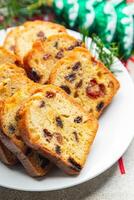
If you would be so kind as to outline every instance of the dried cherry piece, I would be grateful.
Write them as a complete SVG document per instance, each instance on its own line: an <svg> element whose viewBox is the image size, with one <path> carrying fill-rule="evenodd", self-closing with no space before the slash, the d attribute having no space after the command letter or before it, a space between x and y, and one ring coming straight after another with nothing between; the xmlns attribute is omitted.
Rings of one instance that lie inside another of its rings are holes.
<svg viewBox="0 0 134 200"><path fill-rule="evenodd" d="M63 123L60 117L56 117L56 125L60 127L61 128L63 128Z"/></svg>
<svg viewBox="0 0 134 200"><path fill-rule="evenodd" d="M96 80L94 79L92 79L89 83L86 89L86 93L88 97L95 99L99 97L101 97L105 95L105 85L103 84L98 84Z"/></svg>
<svg viewBox="0 0 134 200"><path fill-rule="evenodd" d="M70 89L67 85L62 85L60 86L67 94L71 94L71 90Z"/></svg>

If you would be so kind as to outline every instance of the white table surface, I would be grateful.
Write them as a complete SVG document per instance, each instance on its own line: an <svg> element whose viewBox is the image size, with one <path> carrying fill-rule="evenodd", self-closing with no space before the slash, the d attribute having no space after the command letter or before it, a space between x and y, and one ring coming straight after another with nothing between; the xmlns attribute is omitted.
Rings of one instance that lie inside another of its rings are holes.
<svg viewBox="0 0 134 200"><path fill-rule="evenodd" d="M120 173L117 162L116 164L115 164L108 170L99 176L87 182L77 186L63 190L50 192L33 192L35 193L27 192L22 192L8 189L0 187L0 200L134 200L134 141L133 141L126 152L123 156L126 172L126 174L122 175ZM130 73L132 77L134 81L134 64L130 63L129 65L129 69Z"/></svg>

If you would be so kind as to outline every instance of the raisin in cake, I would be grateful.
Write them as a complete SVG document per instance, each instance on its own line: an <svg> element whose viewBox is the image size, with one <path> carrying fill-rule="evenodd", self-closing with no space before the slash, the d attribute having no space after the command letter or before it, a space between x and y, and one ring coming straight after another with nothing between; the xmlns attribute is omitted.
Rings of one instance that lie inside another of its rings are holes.
<svg viewBox="0 0 134 200"><path fill-rule="evenodd" d="M60 33L66 32L66 30L63 26L49 22L41 21L37 20L37 21L28 22L24 24L24 29L18 33L16 40L15 51L16 55L18 55L18 56L22 62L24 57L32 48L33 43L37 40L39 39L41 40L45 40L48 36Z"/></svg>
<svg viewBox="0 0 134 200"><path fill-rule="evenodd" d="M26 143L33 148L41 152L45 156L66 172L66 173L71 174L78 174L83 167L87 157L90 148L96 134L97 128L98 127L97 120L93 116L86 113L79 105L61 89L55 86L51 85L46 85L43 90L37 93L30 98L22 107L19 112L19 120L18 122L21 135Z"/></svg>
<svg viewBox="0 0 134 200"><path fill-rule="evenodd" d="M44 41L40 42L40 41L35 42L32 49L27 55L24 59L24 67L29 77L36 82L42 83L43 84L47 82L48 82L49 77L50 73L54 66L57 61L58 61L65 56L66 53L69 52L75 48L75 47L80 46L82 45L82 41L78 40L75 39L75 38L64 33L61 34L53 35L49 37Z"/></svg>
<svg viewBox="0 0 134 200"><path fill-rule="evenodd" d="M112 73L99 61L96 61L94 57L85 49L80 47L74 49L72 53L68 54L65 58L61 59L55 66L55 67L52 72L50 78L50 83L51 83L60 87L64 90L71 96L87 111L94 114L94 116L98 118L102 111L111 101L113 97L117 91L119 87L119 83Z"/></svg>

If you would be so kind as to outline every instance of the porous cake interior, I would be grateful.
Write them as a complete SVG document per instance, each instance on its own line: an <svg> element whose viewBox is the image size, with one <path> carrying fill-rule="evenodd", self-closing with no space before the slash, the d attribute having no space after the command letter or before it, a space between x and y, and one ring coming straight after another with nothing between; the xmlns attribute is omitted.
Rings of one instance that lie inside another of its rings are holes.
<svg viewBox="0 0 134 200"><path fill-rule="evenodd" d="M48 87L48 88L41 93L35 94L31 100L27 103L26 110L26 114L25 119L27 120L26 129L29 133L30 143L40 146L44 152L48 152L52 155L59 158L72 167L76 167L79 171L82 167L88 154L89 148L94 139L97 127L97 123L95 119L90 117L82 110L77 107L62 94L62 92L58 92Z"/></svg>
<svg viewBox="0 0 134 200"><path fill-rule="evenodd" d="M29 77L36 82L39 82L43 84L47 82L49 82L48 81L50 74L50 73L57 61L58 61L65 56L65 53L73 49L77 46L81 46L82 42L66 34L57 34L59 35L55 35L51 36L43 42L36 42L33 47L33 49L24 60L24 64Z"/></svg>
<svg viewBox="0 0 134 200"><path fill-rule="evenodd" d="M111 100L119 86L118 82L110 72L98 61L97 61L92 57L88 51L82 48L77 48L72 52L74 53L70 54L66 57L58 62L52 72L50 77L50 81L51 83L60 87L64 90L71 96L87 111L94 114L94 116L98 117L103 109Z"/></svg>

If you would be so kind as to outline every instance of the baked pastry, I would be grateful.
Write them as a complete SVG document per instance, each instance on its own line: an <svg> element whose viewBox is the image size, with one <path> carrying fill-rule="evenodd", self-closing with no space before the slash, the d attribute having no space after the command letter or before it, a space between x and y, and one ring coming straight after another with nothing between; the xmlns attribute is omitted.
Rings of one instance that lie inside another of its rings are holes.
<svg viewBox="0 0 134 200"><path fill-rule="evenodd" d="M35 94L26 101L22 106L19 112L19 118L18 122L21 135L26 143L30 146L36 150L40 151L42 154L53 162L68 174L78 174L83 167L87 157L90 148L96 134L97 129L98 125L97 120L93 116L88 114L70 97L61 89L53 85L46 85L43 90Z"/></svg>
<svg viewBox="0 0 134 200"><path fill-rule="evenodd" d="M34 43L32 50L28 53L24 59L24 67L29 77L30 78L36 82L43 84L47 82L49 78L51 70L52 70L56 62L58 61L65 56L66 53L69 52L75 48L75 47L80 46L82 45L82 41L78 40L77 40L73 37L67 34L63 33L61 34L53 35L49 37L44 41L38 41Z"/></svg>
<svg viewBox="0 0 134 200"><path fill-rule="evenodd" d="M53 35L58 33L62 33L67 31L66 30L63 26L49 22L41 21L38 20L34 21L28 22L24 24L24 29L17 34L15 49L15 53L16 53L22 62L23 64L23 59L26 54L32 49L32 46L35 41L39 39L41 40L45 40L48 36Z"/></svg>
<svg viewBox="0 0 134 200"><path fill-rule="evenodd" d="M16 63L17 65L18 61L18 58L14 55L12 54L4 48L2 47L0 47L0 65L6 63L10 63L15 64Z"/></svg>
<svg viewBox="0 0 134 200"><path fill-rule="evenodd" d="M1 129L0 135L0 139L5 146L9 149L8 153L8 155L6 150L5 155L6 158L11 152L16 155L16 156L21 162L27 171L31 176L41 176L45 175L48 171L50 169L51 165L48 161L48 160L39 155L38 152L35 151L30 148L28 148L22 140L19 135L19 132L17 128L17 121L16 114L17 110L20 106L21 102L27 98L27 96L32 94L34 91L39 89L40 85L36 84L26 77L23 69L9 63L7 64L0 65L0 108L1 114L0 118L2 118L1 123L0 129ZM1 155L1 159L3 162L3 158ZM4 125L1 125L3 121Z"/></svg>
<svg viewBox="0 0 134 200"><path fill-rule="evenodd" d="M1 140L11 152L15 154L18 159L22 164L28 173L32 176L42 176L46 174L50 168L51 165L49 161L41 156L35 151L28 147L23 141L20 136L19 131L17 127L17 121L18 119L16 114L21 104L27 97L31 95L34 89L38 90L37 86L31 84L24 83L27 84L27 88L26 86L17 91L10 97L5 100L0 102L0 129L1 127L0 138Z"/></svg>
<svg viewBox="0 0 134 200"><path fill-rule="evenodd" d="M25 73L24 69L20 68L13 64L4 62L6 63L5 64L1 64L0 67L0 100L6 100L4 99L10 96L14 94L13 93L21 86L18 84L20 79L19 76L24 75L25 75ZM5 145L3 144L1 140L0 141L0 160L6 164L9 165L13 165L17 163L17 159L15 155L9 151ZM13 82L9 80L12 75L14 78L14 74L17 78L17 80L13 79ZM16 84L18 86L15 91ZM7 57L6 56L7 62L9 57ZM3 55L7 56L6 55L5 52ZM13 83L14 81L14 84L11 84L11 82ZM0 57L2 58L1 55ZM4 61L4 58L3 59Z"/></svg>
<svg viewBox="0 0 134 200"><path fill-rule="evenodd" d="M111 101L113 97L117 91L119 87L119 83L118 81L110 71L99 61L95 60L95 59L89 52L89 51L84 48L80 47L77 47L64 58L57 62L50 76L50 83L60 87L68 94L74 98L84 109L90 113L93 113L94 116L98 118L103 110Z"/></svg>
<svg viewBox="0 0 134 200"><path fill-rule="evenodd" d="M15 165L17 162L18 161L15 155L7 149L7 148L1 141L0 139L0 160L5 164L11 166Z"/></svg>
<svg viewBox="0 0 134 200"><path fill-rule="evenodd" d="M15 47L16 43L15 45L16 38L19 32L19 31L23 29L23 26L18 26L10 30L7 34L3 43L3 47L9 51L13 54L15 54Z"/></svg>

